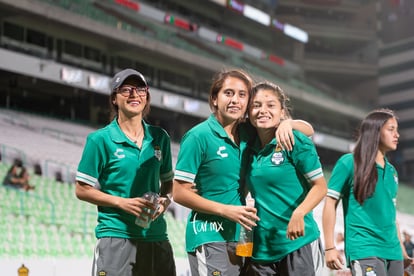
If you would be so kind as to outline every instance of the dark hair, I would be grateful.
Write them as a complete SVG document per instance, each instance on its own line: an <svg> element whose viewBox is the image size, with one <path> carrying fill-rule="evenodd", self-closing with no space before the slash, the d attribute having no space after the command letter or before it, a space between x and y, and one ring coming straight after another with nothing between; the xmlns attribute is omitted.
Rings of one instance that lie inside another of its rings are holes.
<svg viewBox="0 0 414 276"><path fill-rule="evenodd" d="M17 158L15 160L14 158L13 165L20 168L23 167L23 163L21 159Z"/></svg>
<svg viewBox="0 0 414 276"><path fill-rule="evenodd" d="M7 172L7 174L11 173L15 167L20 168L24 168L22 160L19 158L17 158L13 160L13 162L12 167L11 165Z"/></svg>
<svg viewBox="0 0 414 276"><path fill-rule="evenodd" d="M234 69L230 70L224 70L216 74L213 78L212 84L210 88L209 95L209 105L214 114L217 110L213 103L214 101L217 97L217 95L222 88L225 80L230 77L237 78L244 82L247 88L248 95L250 96L253 83L253 81L251 77L247 73L240 69Z"/></svg>
<svg viewBox="0 0 414 276"><path fill-rule="evenodd" d="M357 201L362 205L366 198L372 195L375 190L378 177L376 166L376 158L380 142L380 132L385 123L391 118L396 118L396 117L393 111L389 109L378 109L369 113L361 123L359 129L359 134L354 151L354 195Z"/></svg>
<svg viewBox="0 0 414 276"><path fill-rule="evenodd" d="M118 116L119 108L114 102L119 88L115 88L111 93L109 99L109 103L111 111L110 114L110 121L111 121L116 117ZM145 118L150 112L150 102L151 98L150 95L149 90L148 88L147 95L147 102L142 112L142 117ZM124 82L129 79L128 77Z"/></svg>
<svg viewBox="0 0 414 276"><path fill-rule="evenodd" d="M290 118L290 112L291 110L289 97L287 96L281 87L271 82L265 81L257 83L253 86L250 99L249 102L249 107L252 107L254 95L255 96L259 90L269 90L275 93L281 105L281 108L284 110L285 114L285 118L280 118L283 119Z"/></svg>

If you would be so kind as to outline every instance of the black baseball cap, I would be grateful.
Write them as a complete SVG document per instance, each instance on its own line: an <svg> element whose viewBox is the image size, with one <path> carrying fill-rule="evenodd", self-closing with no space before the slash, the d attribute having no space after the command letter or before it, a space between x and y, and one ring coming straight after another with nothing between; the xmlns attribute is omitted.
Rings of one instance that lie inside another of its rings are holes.
<svg viewBox="0 0 414 276"><path fill-rule="evenodd" d="M139 72L133 69L129 68L128 68L116 73L111 82L111 87L112 91L113 91L121 86L126 79L130 77L134 77L140 81L144 86L148 86L146 81L143 75Z"/></svg>

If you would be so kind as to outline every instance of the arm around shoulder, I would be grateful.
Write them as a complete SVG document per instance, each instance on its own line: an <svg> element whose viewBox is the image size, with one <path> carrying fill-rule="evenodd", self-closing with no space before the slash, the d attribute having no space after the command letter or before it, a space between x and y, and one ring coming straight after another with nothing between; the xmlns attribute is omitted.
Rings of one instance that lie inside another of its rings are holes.
<svg viewBox="0 0 414 276"><path fill-rule="evenodd" d="M314 130L312 125L308 122L304 120L295 119L294 121L292 118L292 128L301 132L307 136L311 136L314 134Z"/></svg>
<svg viewBox="0 0 414 276"><path fill-rule="evenodd" d="M311 136L314 134L314 130L311 124L306 121L302 120L294 120L289 118L280 122L280 123L276 130L275 137L278 143L285 149L291 151L295 143L294 139L293 130L294 129L302 133L307 136Z"/></svg>

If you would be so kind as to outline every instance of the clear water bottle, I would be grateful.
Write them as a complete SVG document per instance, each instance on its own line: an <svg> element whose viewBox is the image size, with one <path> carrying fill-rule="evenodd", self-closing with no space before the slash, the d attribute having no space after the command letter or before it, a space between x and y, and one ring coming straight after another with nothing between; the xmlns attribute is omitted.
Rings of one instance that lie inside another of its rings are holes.
<svg viewBox="0 0 414 276"><path fill-rule="evenodd" d="M155 207L155 209L145 208L144 209L139 217L136 218L135 223L137 225L143 228L149 228L152 221L152 217L158 208L158 200L159 196L157 193L151 192L147 192L143 195L143 199L144 198L151 202Z"/></svg>
<svg viewBox="0 0 414 276"><path fill-rule="evenodd" d="M250 257L252 256L253 246L253 228L252 230L248 230L243 227L241 227L240 231L239 240L236 246L236 255L246 257ZM246 198L246 206L253 207L254 207L255 203L255 200L251 197L250 193L249 193Z"/></svg>

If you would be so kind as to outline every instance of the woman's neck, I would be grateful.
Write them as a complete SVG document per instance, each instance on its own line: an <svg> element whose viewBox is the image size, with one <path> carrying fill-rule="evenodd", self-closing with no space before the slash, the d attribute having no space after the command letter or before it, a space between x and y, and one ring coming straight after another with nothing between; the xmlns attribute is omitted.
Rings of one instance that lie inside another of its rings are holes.
<svg viewBox="0 0 414 276"><path fill-rule="evenodd" d="M144 136L144 130L141 117L136 116L136 117L131 118L127 118L120 116L117 121L120 128L129 139L134 143L141 147L143 138Z"/></svg>
<svg viewBox="0 0 414 276"><path fill-rule="evenodd" d="M379 150L378 150L376 158L376 163L380 165L382 167L386 166L385 165L385 153Z"/></svg>
<svg viewBox="0 0 414 276"><path fill-rule="evenodd" d="M276 129L275 128L272 128L268 129L257 129L257 131L261 144L261 146L262 148L268 144L275 136Z"/></svg>
<svg viewBox="0 0 414 276"><path fill-rule="evenodd" d="M237 128L239 121L232 121L228 123L224 122L221 122L219 119L219 123L220 123L227 134L232 141L237 144L239 143L238 132Z"/></svg>
<svg viewBox="0 0 414 276"><path fill-rule="evenodd" d="M119 125L124 130L130 131L131 133L131 134L137 134L142 127L142 116L138 116L128 117L121 113L118 116L117 121ZM136 133L133 133L131 132L135 132Z"/></svg>

